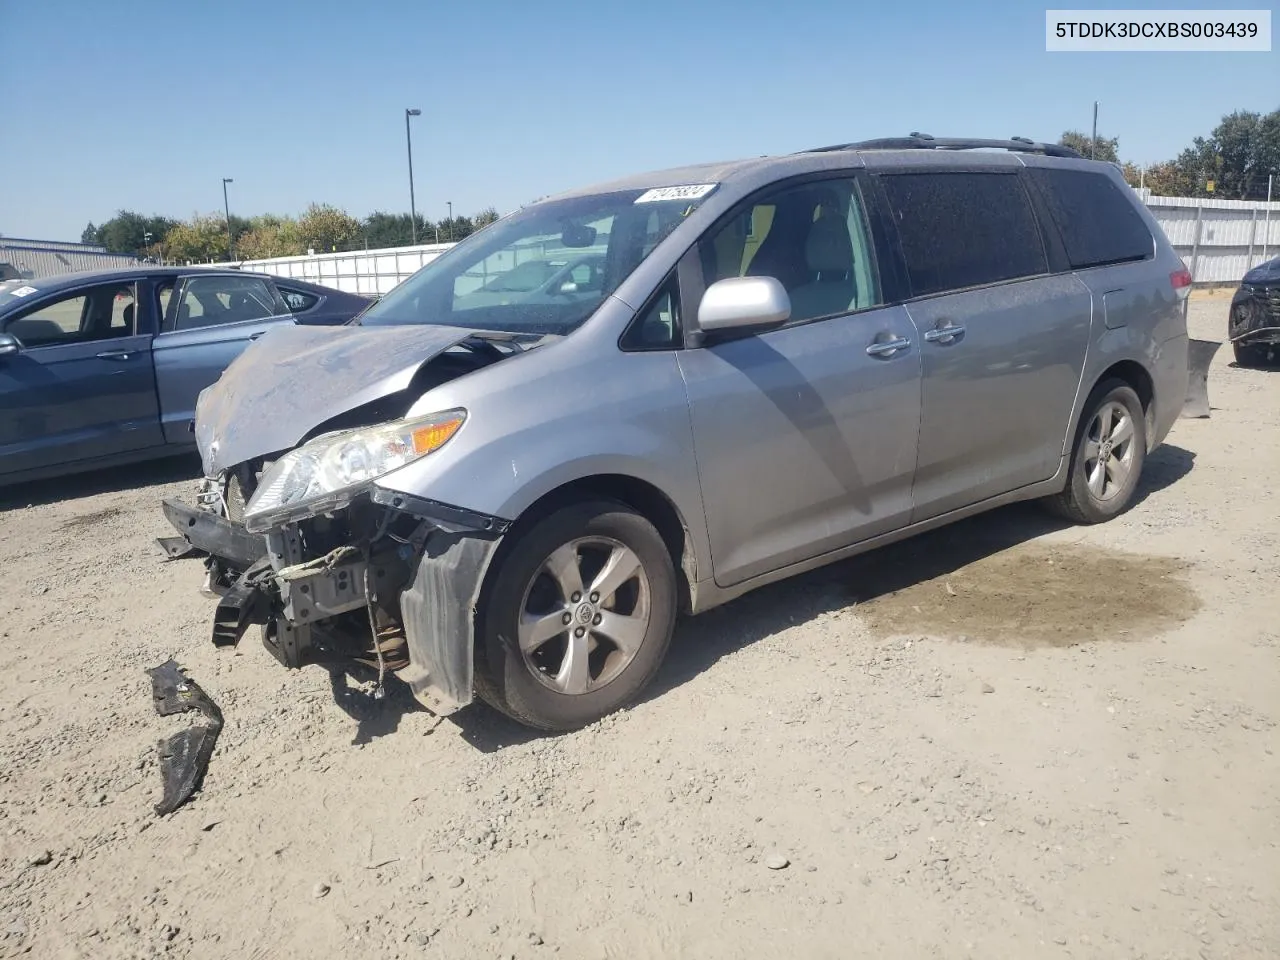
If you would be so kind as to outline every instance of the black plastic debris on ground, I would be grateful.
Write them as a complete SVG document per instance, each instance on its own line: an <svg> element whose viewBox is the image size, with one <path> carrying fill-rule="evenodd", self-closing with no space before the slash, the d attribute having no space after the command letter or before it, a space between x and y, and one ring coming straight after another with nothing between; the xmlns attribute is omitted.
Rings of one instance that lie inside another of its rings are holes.
<svg viewBox="0 0 1280 960"><path fill-rule="evenodd" d="M223 723L221 711L195 681L187 677L175 661L171 659L159 666L145 671L151 677L154 702L157 713L163 716L195 711L202 716L193 726L159 743L163 786L162 801L154 806L158 816L167 815L188 800L201 785Z"/></svg>

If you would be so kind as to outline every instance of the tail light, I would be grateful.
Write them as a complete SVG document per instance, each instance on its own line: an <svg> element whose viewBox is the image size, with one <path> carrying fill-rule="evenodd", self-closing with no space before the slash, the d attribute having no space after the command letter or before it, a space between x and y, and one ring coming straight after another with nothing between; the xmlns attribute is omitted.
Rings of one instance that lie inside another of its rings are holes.
<svg viewBox="0 0 1280 960"><path fill-rule="evenodd" d="M1176 296L1181 300L1185 300L1188 296L1191 290L1192 284L1192 276L1189 270L1184 267L1182 269L1175 271L1170 274L1170 282Z"/></svg>

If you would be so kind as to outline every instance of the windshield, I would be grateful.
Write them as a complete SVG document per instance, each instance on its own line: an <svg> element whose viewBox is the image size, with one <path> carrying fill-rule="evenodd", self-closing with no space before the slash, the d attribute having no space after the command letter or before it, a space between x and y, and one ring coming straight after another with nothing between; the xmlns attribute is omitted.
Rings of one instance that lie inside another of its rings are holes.
<svg viewBox="0 0 1280 960"><path fill-rule="evenodd" d="M6 312L9 307L22 303L38 292L37 288L31 285L31 281L22 278L0 282L0 313Z"/></svg>
<svg viewBox="0 0 1280 960"><path fill-rule="evenodd" d="M435 324L520 333L565 335L578 327L698 204L711 188L692 190L696 197L665 198L680 191L623 191L534 204L477 232L397 286L359 318L363 325Z"/></svg>

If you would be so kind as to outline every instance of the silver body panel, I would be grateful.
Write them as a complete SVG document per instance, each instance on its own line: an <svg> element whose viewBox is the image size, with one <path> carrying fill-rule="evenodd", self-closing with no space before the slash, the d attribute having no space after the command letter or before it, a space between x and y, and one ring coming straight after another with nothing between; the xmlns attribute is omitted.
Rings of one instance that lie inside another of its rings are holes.
<svg viewBox="0 0 1280 960"><path fill-rule="evenodd" d="M802 324L679 354L692 418L695 448L716 582L726 586L858 540L869 538L909 522L920 413L920 353L911 319L901 306ZM868 345L889 335L909 339L913 345L892 355L876 358L865 353Z"/></svg>
<svg viewBox="0 0 1280 960"><path fill-rule="evenodd" d="M1063 431L1070 418L1084 369L1090 329L1091 301L1088 289L1072 275L1059 275L1000 284L981 289L940 295L910 303L907 309L924 337L931 331L957 330L946 339L922 342L922 388L920 446L913 488L914 520L921 520L1054 476L1063 454Z"/></svg>

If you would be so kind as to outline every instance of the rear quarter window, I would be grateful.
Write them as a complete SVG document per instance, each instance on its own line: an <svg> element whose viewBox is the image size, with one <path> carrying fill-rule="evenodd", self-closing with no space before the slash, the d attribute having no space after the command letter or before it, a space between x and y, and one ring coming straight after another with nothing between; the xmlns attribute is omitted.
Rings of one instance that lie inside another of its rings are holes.
<svg viewBox="0 0 1280 960"><path fill-rule="evenodd" d="M1134 207L1132 199L1107 175L1083 170L1035 168L1027 172L1042 195L1059 231L1071 268L1077 269L1149 258L1154 255L1154 242L1147 225Z"/></svg>
<svg viewBox="0 0 1280 960"><path fill-rule="evenodd" d="M1049 271L1042 237L1025 188L1015 173L931 172L883 175L881 179L903 253L913 297L1044 274Z"/></svg>
<svg viewBox="0 0 1280 960"><path fill-rule="evenodd" d="M277 283L277 288L291 312L296 313L308 310L315 306L319 299L318 296L293 288L282 286Z"/></svg>

